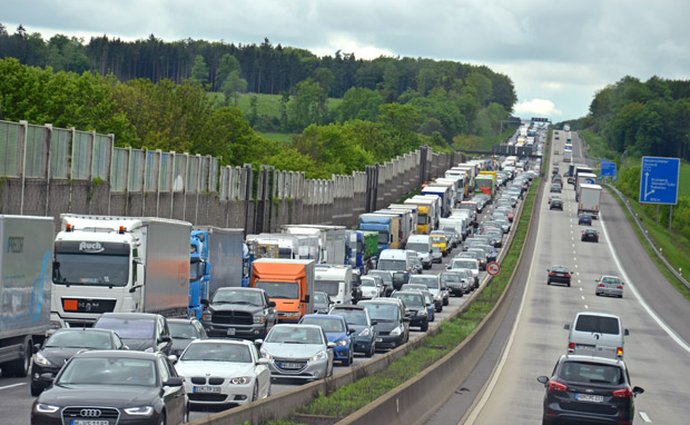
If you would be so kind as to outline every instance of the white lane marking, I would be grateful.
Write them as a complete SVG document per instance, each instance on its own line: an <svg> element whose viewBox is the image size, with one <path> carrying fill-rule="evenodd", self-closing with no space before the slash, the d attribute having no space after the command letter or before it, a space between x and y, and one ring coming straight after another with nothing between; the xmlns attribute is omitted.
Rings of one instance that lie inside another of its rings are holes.
<svg viewBox="0 0 690 425"><path fill-rule="evenodd" d="M582 293L583 289L581 286L579 289ZM578 282L579 284L579 281Z"/></svg>
<svg viewBox="0 0 690 425"><path fill-rule="evenodd" d="M526 302L527 296L532 278L533 273L536 269L537 254L533 254L528 276L522 296L517 314L505 347L501 355L501 357L492 374L490 380L483 393L480 399L473 408L464 424L469 425L473 425L476 420L488 401L507 361L517 330ZM542 227L538 222L537 227L536 241L540 241L540 235ZM457 425L463 425L461 417Z"/></svg>
<svg viewBox="0 0 690 425"><path fill-rule="evenodd" d="M577 261L577 258L575 257L573 257L573 261ZM577 265L576 266L577 268Z"/></svg>
<svg viewBox="0 0 690 425"><path fill-rule="evenodd" d="M576 268L578 268L578 265L576 264L573 266Z"/></svg>
<svg viewBox="0 0 690 425"><path fill-rule="evenodd" d="M651 423L652 422L650 418L645 411L640 411L639 414L642 419L643 420L647 423Z"/></svg>
<svg viewBox="0 0 690 425"><path fill-rule="evenodd" d="M579 276L581 274L578 272L575 273Z"/></svg>
<svg viewBox="0 0 690 425"><path fill-rule="evenodd" d="M622 265L613 246L610 242L606 228L605 222L603 216L600 211L599 218L601 223L602 231L606 239L606 243L612 254L612 256L626 283L638 301L651 317L679 346L687 352L690 353L690 345L686 342L671 329L654 311L645 301L640 295L636 289L634 284L627 274Z"/></svg>
<svg viewBox="0 0 690 425"><path fill-rule="evenodd" d="M584 305L585 309L588 309L588 305L586 304Z"/></svg>
<svg viewBox="0 0 690 425"><path fill-rule="evenodd" d="M584 302L585 298L584 295L583 297L582 295L581 298Z"/></svg>
<svg viewBox="0 0 690 425"><path fill-rule="evenodd" d="M8 389L20 386L26 385L26 383L24 382L20 383L17 383L0 387L0 390Z"/></svg>

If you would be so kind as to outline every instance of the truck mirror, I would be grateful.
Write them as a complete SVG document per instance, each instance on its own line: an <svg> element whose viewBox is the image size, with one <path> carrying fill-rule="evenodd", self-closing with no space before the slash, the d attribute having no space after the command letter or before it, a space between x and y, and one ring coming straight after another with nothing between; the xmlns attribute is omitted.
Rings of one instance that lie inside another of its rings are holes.
<svg viewBox="0 0 690 425"><path fill-rule="evenodd" d="M306 294L308 295L305 295L304 303L305 301L305 303L309 303L310 301L310 295Z"/></svg>
<svg viewBox="0 0 690 425"><path fill-rule="evenodd" d="M273 301L269 301L268 303L268 307L276 307L276 303Z"/></svg>
<svg viewBox="0 0 690 425"><path fill-rule="evenodd" d="M209 305L209 300L207 299L202 299L201 298L200 303L206 307L210 306Z"/></svg>

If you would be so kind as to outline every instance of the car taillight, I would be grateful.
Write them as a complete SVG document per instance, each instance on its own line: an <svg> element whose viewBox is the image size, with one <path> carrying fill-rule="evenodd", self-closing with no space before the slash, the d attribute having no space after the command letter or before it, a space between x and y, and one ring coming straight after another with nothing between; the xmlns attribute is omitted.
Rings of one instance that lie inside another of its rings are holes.
<svg viewBox="0 0 690 425"><path fill-rule="evenodd" d="M567 273L566 272L565 277L570 278L571 276L571 274Z"/></svg>
<svg viewBox="0 0 690 425"><path fill-rule="evenodd" d="M631 398L633 395L632 390L628 387L626 386L625 388L613 391L611 395L615 398Z"/></svg>
<svg viewBox="0 0 690 425"><path fill-rule="evenodd" d="M550 272L549 275L550 276L552 277L556 275L555 274L554 272Z"/></svg>
<svg viewBox="0 0 690 425"><path fill-rule="evenodd" d="M550 380L548 383L548 391L554 391L565 392L569 389L566 385L554 380Z"/></svg>
<svg viewBox="0 0 690 425"><path fill-rule="evenodd" d="M571 342L568 345L568 352L574 352L575 348L575 343Z"/></svg>
<svg viewBox="0 0 690 425"><path fill-rule="evenodd" d="M623 287L622 285L621 285L617 285L617 289L621 289L622 291Z"/></svg>
<svg viewBox="0 0 690 425"><path fill-rule="evenodd" d="M600 287L604 287L606 286L602 283L601 283L596 286Z"/></svg>
<svg viewBox="0 0 690 425"><path fill-rule="evenodd" d="M617 347L616 351L616 355L619 357L622 357L623 355L623 348L621 347Z"/></svg>

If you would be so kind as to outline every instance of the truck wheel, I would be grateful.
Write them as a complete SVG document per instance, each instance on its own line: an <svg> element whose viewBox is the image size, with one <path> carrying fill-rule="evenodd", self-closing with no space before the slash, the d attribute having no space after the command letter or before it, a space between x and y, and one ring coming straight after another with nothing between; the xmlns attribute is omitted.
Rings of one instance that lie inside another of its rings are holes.
<svg viewBox="0 0 690 425"><path fill-rule="evenodd" d="M13 361L5 363L3 369L3 375L7 376L16 377L26 377L29 372L32 354L32 341L30 337L26 337L24 344L24 349L23 358L17 359Z"/></svg>

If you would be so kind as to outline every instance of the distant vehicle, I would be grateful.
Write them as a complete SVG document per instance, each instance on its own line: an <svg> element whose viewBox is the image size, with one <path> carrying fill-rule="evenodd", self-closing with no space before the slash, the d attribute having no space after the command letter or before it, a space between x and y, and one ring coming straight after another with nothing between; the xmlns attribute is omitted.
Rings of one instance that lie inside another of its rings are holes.
<svg viewBox="0 0 690 425"><path fill-rule="evenodd" d="M547 388L543 404L543 425L553 425L567 420L576 423L592 423L596 422L609 423L632 425L635 413L634 398L645 391L639 387L631 387L629 372L625 363L621 360L615 360L586 356L572 355L562 355L556 364L552 377L541 376L536 379Z"/></svg>
<svg viewBox="0 0 690 425"><path fill-rule="evenodd" d="M568 341L568 353L581 354L592 356L614 358L622 358L624 354L624 337L630 334L628 330L623 328L620 317L611 314L587 311L577 313L572 324L565 324L564 329L569 330Z"/></svg>
<svg viewBox="0 0 690 425"><path fill-rule="evenodd" d="M472 272L474 279L474 288L479 288L479 261L475 259L467 258L458 258L456 257L450 261L447 267L447 270L462 269L468 269Z"/></svg>
<svg viewBox="0 0 690 425"><path fill-rule="evenodd" d="M269 331L265 341L257 340L257 344L261 345L260 352L263 357L269 360L269 367L272 378L286 378L307 381L318 380L332 375L335 343L329 341L321 326L301 324L278 324Z"/></svg>
<svg viewBox="0 0 690 425"><path fill-rule="evenodd" d="M614 296L619 298L623 298L624 283L619 277L615 276L610 276L604 275L594 281L598 284L597 285L594 293L598 296L603 295L610 296Z"/></svg>
<svg viewBox="0 0 690 425"><path fill-rule="evenodd" d="M124 350L128 348L114 331L106 329L81 328L63 328L55 331L46 341L42 347L37 344L31 365L32 377L30 388L31 396L38 396L46 387L46 380L39 377L44 374L57 375L63 366L71 357L80 352L92 350Z"/></svg>
<svg viewBox="0 0 690 425"><path fill-rule="evenodd" d="M374 277L363 276L361 280L362 299L373 299L382 296L383 290L383 284L378 282Z"/></svg>
<svg viewBox="0 0 690 425"><path fill-rule="evenodd" d="M421 293L417 291L396 291L390 296L399 299L403 302L405 309L405 315L409 322L410 326L419 327L422 332L427 332L429 324L425 299Z"/></svg>
<svg viewBox="0 0 690 425"><path fill-rule="evenodd" d="M548 198L548 204L551 204L552 200L559 199L557 200L562 200L561 197L561 195L557 194L550 194Z"/></svg>
<svg viewBox="0 0 690 425"><path fill-rule="evenodd" d="M132 350L154 352L161 352L166 355L170 355L172 348L172 340L166 318L159 314L143 313L103 313L94 325L94 328L109 329L115 331L125 344Z"/></svg>
<svg viewBox="0 0 690 425"><path fill-rule="evenodd" d="M319 291L314 291L314 309L315 313L320 314L327 314L331 307L335 304L327 293Z"/></svg>
<svg viewBox="0 0 690 425"><path fill-rule="evenodd" d="M202 324L194 318L184 319L167 319L168 325L173 342L171 354L179 357L186 347L194 340L203 340L208 338Z"/></svg>
<svg viewBox="0 0 690 425"><path fill-rule="evenodd" d="M444 293L442 285L438 275L415 275L417 276L412 276L409 283L414 283L421 284L425 285L426 289L432 294L436 308L436 312L441 312L444 305L448 305L448 301L447 297L444 297Z"/></svg>
<svg viewBox="0 0 690 425"><path fill-rule="evenodd" d="M186 349L175 365L175 369L185 380L184 386L191 405L241 405L269 397L271 391L271 379L268 367L268 360L261 358L256 347L253 342L247 340L227 339L194 340Z"/></svg>
<svg viewBox="0 0 690 425"><path fill-rule="evenodd" d="M470 282L474 281L471 275L471 271L451 270L441 272L440 276L441 282L449 289L451 294L458 297L461 297L465 294L471 291L471 287Z"/></svg>
<svg viewBox="0 0 690 425"><path fill-rule="evenodd" d="M552 199L550 203L549 204L549 209L552 210L557 209L561 211L563 211L563 201L560 199Z"/></svg>
<svg viewBox="0 0 690 425"><path fill-rule="evenodd" d="M355 352L364 353L366 357L372 357L376 350L376 345L377 333L375 327L379 322L371 319L367 309L361 305L336 305L330 310L329 314L344 317L349 329L353 330L351 337Z"/></svg>
<svg viewBox="0 0 690 425"><path fill-rule="evenodd" d="M569 287L571 286L571 279L572 273L568 267L560 265L555 265L548 269L547 270L548 275L547 278L547 285L550 285L552 283L562 283Z"/></svg>
<svg viewBox="0 0 690 425"><path fill-rule="evenodd" d="M553 193L561 193L562 191L562 187L560 183L552 183L550 188L550 192Z"/></svg>
<svg viewBox="0 0 690 425"><path fill-rule="evenodd" d="M433 246L431 252L432 263L442 263L443 256L443 252L441 250L438 246Z"/></svg>
<svg viewBox="0 0 690 425"><path fill-rule="evenodd" d="M270 300L268 293L262 289L256 288L226 287L217 290L207 309L202 314L202 323L209 337L237 337L251 339L264 338L277 321L276 303Z"/></svg>
<svg viewBox="0 0 690 425"><path fill-rule="evenodd" d="M53 380L49 375L42 375L41 379L51 385L35 400L31 410L31 425L52 424L117 424L119 418L126 417L127 421L121 420L120 423L133 423L145 425L176 424L184 423L188 414L183 378L179 376L165 355L161 353L153 353L120 350L116 351L89 351L76 354Z"/></svg>
<svg viewBox="0 0 690 425"><path fill-rule="evenodd" d="M590 215L586 214L580 214L578 218L578 224L581 225L586 225L591 226L592 224L592 218Z"/></svg>
<svg viewBox="0 0 690 425"><path fill-rule="evenodd" d="M587 229L582 231L581 237L581 241L586 242L598 242L599 240L599 235L596 229Z"/></svg>
<svg viewBox="0 0 690 425"><path fill-rule="evenodd" d="M386 297L390 295L394 289L393 286L393 273L388 271L382 270L378 270L374 269L367 272L367 276L377 276L381 278L383 282L384 286L384 296Z"/></svg>
<svg viewBox="0 0 690 425"><path fill-rule="evenodd" d="M404 304L400 300L392 298L379 298L375 300L362 301L359 305L363 306L367 311L372 321L375 322L374 326L377 336L375 341L376 345L376 349L395 348L405 343L409 340L409 328L405 314Z"/></svg>
<svg viewBox="0 0 690 425"><path fill-rule="evenodd" d="M334 361L338 361L344 366L350 366L354 361L354 347L350 336L354 331L349 329L345 320L342 316L336 315L315 315L314 314L304 316L299 323L320 326L325 332L329 342L333 342L335 346L333 350L334 357Z"/></svg>

